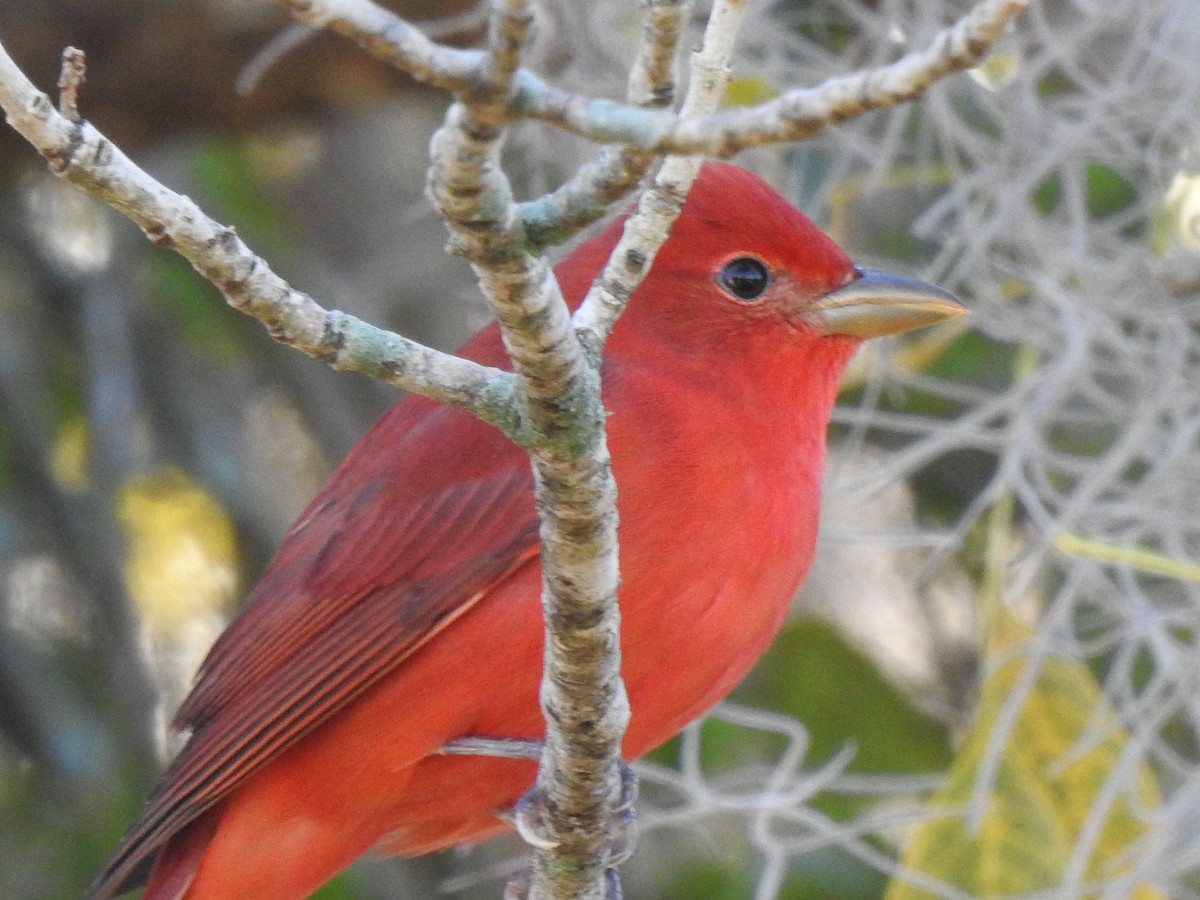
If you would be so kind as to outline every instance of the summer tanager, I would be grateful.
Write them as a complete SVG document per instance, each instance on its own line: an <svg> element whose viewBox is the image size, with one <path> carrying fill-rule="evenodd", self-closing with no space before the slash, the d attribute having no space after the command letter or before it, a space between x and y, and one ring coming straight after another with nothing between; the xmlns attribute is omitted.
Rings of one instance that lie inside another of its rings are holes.
<svg viewBox="0 0 1200 900"><path fill-rule="evenodd" d="M416 855L487 838L509 827L497 817L532 785L532 761L438 754L448 742L468 736L537 740L543 731L538 702L543 640L537 527L528 459L498 431L465 412L409 394L378 419L291 528L243 610L214 646L175 722L191 737L89 891L105 899L149 881L146 898L298 898L309 894L364 852ZM609 443L619 494L623 674L632 712L622 751L631 760L660 744L723 698L756 661L780 626L814 552L826 429L840 374L861 340L930 324L964 311L951 295L928 284L857 268L836 245L759 178L728 164L705 165L670 236L606 344L602 374ZM577 305L620 235L620 221L570 254L556 271L567 299ZM461 348L463 356L498 367L507 362L495 325L484 328Z"/></svg>

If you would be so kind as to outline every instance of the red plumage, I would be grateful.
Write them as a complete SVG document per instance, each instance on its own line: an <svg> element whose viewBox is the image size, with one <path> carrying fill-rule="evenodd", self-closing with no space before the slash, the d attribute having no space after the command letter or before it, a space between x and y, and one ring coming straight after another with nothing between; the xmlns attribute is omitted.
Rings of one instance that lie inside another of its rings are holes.
<svg viewBox="0 0 1200 900"><path fill-rule="evenodd" d="M533 783L532 762L436 754L447 741L466 736L537 738L543 733L537 698L542 651L537 526L527 457L496 430L462 412L410 394L369 429L289 532L244 609L212 649L176 721L193 735L90 890L99 899L136 887L157 857L146 897L302 898L366 850L413 855L491 836L507 827L495 817ZM610 449L619 490L623 672L633 712L623 751L631 759L664 741L723 697L756 661L780 625L814 551L825 430L840 373L863 333L831 333L815 304L859 275L841 251L767 185L732 165L705 165L673 232L606 345L603 379ZM576 305L619 237L619 222L571 254L556 270L566 296ZM747 256L760 260L771 285L754 300L739 299L721 279L725 264ZM489 325L461 349L465 357L506 366L498 329Z"/></svg>

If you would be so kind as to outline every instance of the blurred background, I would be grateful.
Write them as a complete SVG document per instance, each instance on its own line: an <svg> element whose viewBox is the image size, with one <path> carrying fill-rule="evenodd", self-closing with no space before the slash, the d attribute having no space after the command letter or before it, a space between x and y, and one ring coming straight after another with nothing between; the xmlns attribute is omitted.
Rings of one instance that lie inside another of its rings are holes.
<svg viewBox="0 0 1200 900"><path fill-rule="evenodd" d="M1200 897L1200 652L1200 118L1200 6L1189 0L1037 0L981 68L936 85L920 103L866 116L803 144L739 156L780 188L862 263L908 272L956 290L974 310L966 323L866 349L848 378L834 423L820 558L783 636L729 703L643 765L642 846L624 875L631 898L1083 896ZM165 727L196 666L292 520L339 458L397 394L273 344L258 324L235 313L181 260L148 244L134 226L55 179L14 132L0 131L0 897L76 897L139 808L172 746ZM486 320L466 266L443 253L444 229L422 199L427 145L448 103L333 37L301 30L271 5L240 0L7 0L0 8L0 39L39 87L51 92L66 44L88 53L81 112L151 173L237 231L285 277L322 303L448 349ZM745 29L727 103L750 103L918 49L971 5L957 0L782 0L756 4ZM587 8L547 0L529 66L564 87L620 98L639 18L636 4L604 0ZM320 897L498 896L520 848L506 842L420 861L360 862ZM528 124L517 129L507 151L511 175L525 198L553 188L594 148ZM472 0L391 0L387 5L458 46L481 41L485 16Z"/></svg>

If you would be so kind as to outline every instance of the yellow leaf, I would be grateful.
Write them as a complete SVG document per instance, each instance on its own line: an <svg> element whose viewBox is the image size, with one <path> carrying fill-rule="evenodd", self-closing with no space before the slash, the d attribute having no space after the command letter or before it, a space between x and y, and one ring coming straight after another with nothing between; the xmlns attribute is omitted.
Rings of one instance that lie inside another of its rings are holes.
<svg viewBox="0 0 1200 900"><path fill-rule="evenodd" d="M989 643L992 670L983 684L976 718L944 782L931 799L931 809L945 814L918 827L902 857L903 868L937 878L976 897L987 898L1053 888L1061 883L1087 820L1128 740L1087 667L1075 659L1051 658L1043 662L1008 735L986 791L986 809L975 830L964 811L975 795L978 779L1006 702L1034 663L1019 652L1032 636L1027 628L1005 613L997 614L995 639ZM1146 828L1120 794L1106 811L1102 830L1086 862L1085 881L1097 882L1118 877L1128 868L1128 856ZM1157 785L1149 767L1142 766L1136 780L1137 805L1148 808L1159 804ZM933 895L896 878L888 887L887 900L925 900ZM1152 885L1141 885L1135 896L1148 900L1162 896Z"/></svg>
<svg viewBox="0 0 1200 900"><path fill-rule="evenodd" d="M727 106L754 106L769 101L778 95L779 91L775 88L764 78L757 76L744 76L731 79L724 92L723 103Z"/></svg>
<svg viewBox="0 0 1200 900"><path fill-rule="evenodd" d="M1070 534L1060 534L1053 539L1052 544L1059 552L1127 566L1145 573L1183 580L1200 581L1200 564L1139 548L1123 547L1091 540Z"/></svg>
<svg viewBox="0 0 1200 900"><path fill-rule="evenodd" d="M977 66L968 70L968 75L980 85L992 91L996 91L1010 84L1017 77L1019 66L1018 57L1014 52L998 51L990 54Z"/></svg>
<svg viewBox="0 0 1200 900"><path fill-rule="evenodd" d="M231 522L219 503L175 468L166 468L132 479L119 489L116 500L117 516L128 543L124 571L129 594L153 632L167 635L178 631L196 618L227 611L237 589L236 536Z"/></svg>

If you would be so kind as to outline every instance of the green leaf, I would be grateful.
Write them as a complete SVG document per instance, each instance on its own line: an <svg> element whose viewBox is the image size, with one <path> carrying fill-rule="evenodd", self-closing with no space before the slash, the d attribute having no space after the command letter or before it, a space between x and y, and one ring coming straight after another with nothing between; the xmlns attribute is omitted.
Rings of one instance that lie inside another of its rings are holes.
<svg viewBox="0 0 1200 900"><path fill-rule="evenodd" d="M773 708L803 723L810 736L807 765L819 765L851 745L856 750L848 768L853 772L898 774L942 771L948 766L952 756L947 726L917 709L901 691L886 679L867 656L847 643L833 627L817 619L799 619L787 625L747 681L734 693L734 700L745 705ZM752 732L718 722L705 724L705 764L717 768L758 756L764 759L778 758L781 736ZM849 817L863 804L858 798L833 795L818 798L816 805L837 818Z"/></svg>
<svg viewBox="0 0 1200 900"><path fill-rule="evenodd" d="M723 106L741 106L746 107L759 105L772 99L780 94L778 89L765 79L759 76L744 76L731 79L726 88L723 98Z"/></svg>
<svg viewBox="0 0 1200 900"><path fill-rule="evenodd" d="M169 320L196 350L227 362L247 353L249 346L244 318L230 309L224 302L218 292L180 257L169 254L158 254L146 261L155 294L160 301L158 308L162 315Z"/></svg>
<svg viewBox="0 0 1200 900"><path fill-rule="evenodd" d="M686 865L672 872L673 877L669 883L661 885L655 893L659 900L688 900L692 898L703 897L709 900L744 900L754 895L746 866L731 868L727 866L712 864Z"/></svg>
<svg viewBox="0 0 1200 900"><path fill-rule="evenodd" d="M1123 175L1110 167L1095 163L1086 163L1084 174L1085 199L1088 216L1094 219L1101 219L1126 209L1137 200L1137 190L1134 184ZM1058 209L1062 200L1063 188L1061 175L1055 174L1044 181L1036 188L1031 198L1034 208L1045 217Z"/></svg>
<svg viewBox="0 0 1200 900"><path fill-rule="evenodd" d="M262 171L245 145L237 141L213 139L201 147L192 164L192 173L198 183L206 205L216 210L220 217L229 219L259 254L271 257L276 263L293 259L295 255L295 242L290 239L291 223L286 211L262 186Z"/></svg>
<svg viewBox="0 0 1200 900"><path fill-rule="evenodd" d="M310 900L357 900L363 896L364 888L360 880L351 869L341 873L325 884L310 896Z"/></svg>

